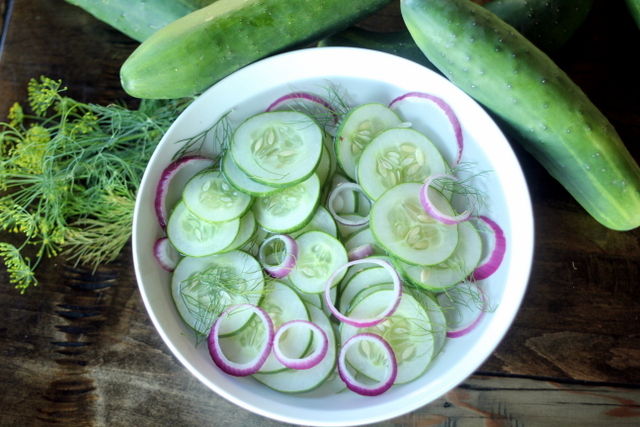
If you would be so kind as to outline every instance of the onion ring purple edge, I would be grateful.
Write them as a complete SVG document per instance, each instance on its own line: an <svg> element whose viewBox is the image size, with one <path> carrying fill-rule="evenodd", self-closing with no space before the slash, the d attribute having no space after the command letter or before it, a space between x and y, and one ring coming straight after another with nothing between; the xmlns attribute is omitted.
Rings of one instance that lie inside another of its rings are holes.
<svg viewBox="0 0 640 427"><path fill-rule="evenodd" d="M394 99L388 106L393 109L393 105L408 98L414 97L426 100L431 101L441 108L449 120L453 128L458 148L457 158L455 164L459 164L464 147L464 143L461 125L455 113L449 104L441 98L437 97L437 96L422 92L409 92Z"/></svg>
<svg viewBox="0 0 640 427"><path fill-rule="evenodd" d="M281 279L287 276L292 271L296 264L298 256L298 246L296 241L291 236L284 234L277 234L279 235L274 235L265 240L260 247L259 252L259 259L265 271L272 277L277 279ZM285 258L281 264L275 266L266 264L267 261L263 262L262 249L269 242L275 239L279 239L283 241L287 252Z"/></svg>
<svg viewBox="0 0 640 427"><path fill-rule="evenodd" d="M274 336L273 345L273 351L274 355L278 361L288 368L299 370L303 370L312 368L320 363L327 354L329 346L328 338L324 330L314 323L310 321L301 319L296 319L284 323L279 327ZM280 349L279 344L279 338L288 329L297 325L302 325L306 326L314 333L315 337L320 341L320 345L316 347L313 353L303 358L290 358L284 355Z"/></svg>
<svg viewBox="0 0 640 427"><path fill-rule="evenodd" d="M484 292L477 284L473 284L477 287L479 293L480 293L483 304L483 307L472 323L460 329L447 331L446 336L449 338L459 338L466 335L476 328L476 327L484 317L485 313L486 302L486 298Z"/></svg>
<svg viewBox="0 0 640 427"><path fill-rule="evenodd" d="M230 375L237 376L247 376L256 373L262 366L267 359L271 351L275 334L272 320L265 310L255 305L246 303L244 304L238 304L228 308L217 318L213 325L207 341L210 354L215 364L224 372ZM224 317L234 310L241 307L245 307L253 312L262 320L266 327L265 329L266 337L264 346L261 351L252 361L242 364L231 361L224 354L220 346L218 334L220 324Z"/></svg>
<svg viewBox="0 0 640 427"><path fill-rule="evenodd" d="M324 297L327 307L336 318L341 321L350 325L358 327L372 327L382 323L385 319L393 314L399 305L403 289L402 285L402 281L399 274L390 263L384 260L376 258L365 258L357 260L350 261L337 268L328 279L325 285ZM377 318L365 319L353 319L341 313L335 306L331 298L331 289L336 276L343 270L359 263L372 263L377 264L383 267L389 272L393 279L394 287L395 299L391 301L388 307Z"/></svg>
<svg viewBox="0 0 640 427"><path fill-rule="evenodd" d="M489 277L498 270L504 258L506 251L506 238L502 229L495 221L485 216L479 216L478 219L484 222L491 228L494 233L495 244L488 260L484 263L476 268L472 274L473 280L483 280Z"/></svg>
<svg viewBox="0 0 640 427"><path fill-rule="evenodd" d="M200 156L186 156L171 162L162 172L160 178L156 187L156 191L154 201L154 205L155 211L159 224L163 230L166 228L168 217L168 212L165 205L167 192L171 179L184 167L195 162L204 160L211 161L211 159Z"/></svg>
<svg viewBox="0 0 640 427"><path fill-rule="evenodd" d="M336 196L343 191L350 189L354 191L358 191L364 194L364 192L361 187L361 186L355 183L343 183L334 188L331 192L327 201L327 208L331 215L336 221L343 225L348 226L361 226L366 225L369 221L369 214L360 220L349 220L345 219L338 215L333 206L333 202Z"/></svg>
<svg viewBox="0 0 640 427"><path fill-rule="evenodd" d="M436 174L429 177L424 183L421 188L420 195L420 201L422 206L428 214L438 221L448 225L456 225L469 219L471 215L471 212L467 210L460 214L455 216L444 214L433 205L428 195L428 190L431 184L435 179L442 178L448 178L457 181L459 180L452 175L446 174Z"/></svg>
<svg viewBox="0 0 640 427"><path fill-rule="evenodd" d="M397 376L397 362L393 350L386 340L380 336L372 333L361 333L353 336L346 341L340 350L338 357L338 372L341 379L351 391L366 396L377 396L387 391L393 384ZM388 376L375 387L366 386L355 379L348 370L346 366L346 353L351 346L362 340L367 340L375 342L386 352L389 360Z"/></svg>

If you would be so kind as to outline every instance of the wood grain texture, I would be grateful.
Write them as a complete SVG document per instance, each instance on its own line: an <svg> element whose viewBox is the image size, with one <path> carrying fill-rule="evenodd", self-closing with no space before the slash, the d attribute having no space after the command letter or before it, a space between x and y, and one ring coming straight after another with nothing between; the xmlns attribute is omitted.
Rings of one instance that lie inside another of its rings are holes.
<svg viewBox="0 0 640 427"><path fill-rule="evenodd" d="M534 261L529 287L518 316L504 340L473 376L451 392L415 412L375 426L565 426L640 425L640 231L614 232L599 225L524 151L514 146L525 172L533 200L536 231ZM47 259L39 270L40 285L21 296L8 282L6 271L0 270L0 426L205 426L284 426L243 410L213 393L192 376L169 351L150 321L135 282L129 247L116 261L97 270L72 265L59 258ZM136 101L126 98L118 83L118 67L137 44L64 0L17 0L0 69L0 118L15 101L25 102L27 80L43 75L64 80L70 95L87 102L108 103L122 98L134 106ZM640 32L619 1L595 0L593 11L582 30L554 57L614 124L637 160L640 155L640 87L629 47L640 44ZM397 2L360 25L385 31L402 28Z"/></svg>

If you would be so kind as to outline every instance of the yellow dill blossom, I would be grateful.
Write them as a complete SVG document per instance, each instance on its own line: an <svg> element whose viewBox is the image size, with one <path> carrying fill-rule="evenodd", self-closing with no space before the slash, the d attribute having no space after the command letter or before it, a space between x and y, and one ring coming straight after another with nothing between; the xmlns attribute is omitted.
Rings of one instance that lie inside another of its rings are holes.
<svg viewBox="0 0 640 427"><path fill-rule="evenodd" d="M10 156L14 159L13 166L20 169L25 172L33 174L42 174L42 168L43 159L47 150L47 145L50 140L50 134L47 128L41 125L33 125L26 131L24 139L16 144L10 151Z"/></svg>
<svg viewBox="0 0 640 427"><path fill-rule="evenodd" d="M22 124L24 117L24 112L22 106L17 102L12 105L9 111L8 117L10 121L10 126L15 127Z"/></svg>
<svg viewBox="0 0 640 427"><path fill-rule="evenodd" d="M43 258L62 254L68 259L95 265L113 260L130 238L135 195L150 156L166 130L192 100L142 100L138 110L129 110L123 105L102 106L84 103L59 95L64 89L60 81L42 77L28 83L28 102L33 114L28 115L19 104L14 104L9 113L10 123L0 123L0 190L5 190L0 196L0 229L24 236L24 242L17 247L0 241L0 255L10 275L10 280L22 293L31 285L37 284L34 271ZM35 255L33 262L21 254L27 248L34 248Z"/></svg>
<svg viewBox="0 0 640 427"><path fill-rule="evenodd" d="M30 107L35 114L42 117L45 113L55 102L60 100L59 92L67 89L65 88L60 88L62 81L55 81L49 78L42 76L39 83L36 79L31 79L28 84L28 98Z"/></svg>

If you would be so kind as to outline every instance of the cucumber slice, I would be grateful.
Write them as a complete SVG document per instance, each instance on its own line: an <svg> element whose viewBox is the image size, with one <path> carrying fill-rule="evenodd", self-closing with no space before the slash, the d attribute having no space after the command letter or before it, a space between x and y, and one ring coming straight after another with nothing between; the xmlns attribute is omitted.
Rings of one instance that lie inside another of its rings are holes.
<svg viewBox="0 0 640 427"><path fill-rule="evenodd" d="M273 187L288 187L307 180L314 172L321 158L323 133L313 119L306 115L295 111L275 111L259 114L251 117L242 123L235 131L232 139L230 152L237 166L254 181Z"/></svg>
<svg viewBox="0 0 640 427"><path fill-rule="evenodd" d="M236 188L229 184L222 172L218 170L206 170L197 174L187 182L182 194L182 199L187 208L195 215L206 221L215 222L226 222L241 217L249 208L253 200L251 196L238 191Z"/></svg>
<svg viewBox="0 0 640 427"><path fill-rule="evenodd" d="M234 161L229 150L224 154L221 166L223 172L230 184L240 191L246 194L257 197L265 197L276 193L282 191L282 188L268 186L257 182L253 180L242 171L238 167Z"/></svg>
<svg viewBox="0 0 640 427"><path fill-rule="evenodd" d="M253 211L249 210L240 218L239 230L233 242L222 251L226 252L239 249L248 244L251 238L255 235L257 228L257 223Z"/></svg>
<svg viewBox="0 0 640 427"><path fill-rule="evenodd" d="M287 277L296 289L302 292L315 294L324 292L326 282L334 271L344 264L348 262L348 258L346 250L340 241L334 237L322 231L309 231L299 236L296 240L298 247L298 260L295 267ZM337 283L342 277L336 278Z"/></svg>
<svg viewBox="0 0 640 427"><path fill-rule="evenodd" d="M441 292L459 283L471 274L480 262L482 255L482 241L478 231L469 221L461 223L458 227L460 236L459 243L451 257L440 264L432 266L416 266L401 262L397 262L397 266L407 280L415 285L433 292Z"/></svg>
<svg viewBox="0 0 640 427"><path fill-rule="evenodd" d="M448 169L446 162L434 144L423 134L413 129L405 128L392 128L379 133L363 151L358 161L357 176L357 180L364 191L374 201L388 189L400 183L409 182L423 182L431 175L445 173Z"/></svg>
<svg viewBox="0 0 640 427"><path fill-rule="evenodd" d="M334 219L326 208L320 205L317 209L311 221L301 229L294 232L290 233L291 237L297 237L305 232L314 230L323 231L332 236L338 238L338 230L337 225Z"/></svg>
<svg viewBox="0 0 640 427"><path fill-rule="evenodd" d="M344 171L352 180L356 180L356 168L357 162L364 148L377 134L386 129L400 125L403 121L395 112L385 105L377 103L368 103L355 108L349 111L340 124L335 137L335 150L338 163Z"/></svg>
<svg viewBox="0 0 640 427"><path fill-rule="evenodd" d="M206 221L195 215L188 209L182 200L176 206L170 216L167 225L167 236L178 252L188 256L196 257L207 256L224 251L228 246L232 244L238 234L241 220L237 219L225 222L212 222Z"/></svg>
<svg viewBox="0 0 640 427"><path fill-rule="evenodd" d="M205 257L186 257L181 260L174 271L171 284L172 295L179 313L186 323L197 332L204 335L208 335L213 323L220 313L230 306L242 303L258 304L262 298L264 291L264 277L261 267L255 258L243 251L234 251L222 254L217 254ZM249 319L251 312L246 312L245 316L234 322L225 322L226 326L219 334L223 335L230 334L241 328Z"/></svg>
<svg viewBox="0 0 640 427"><path fill-rule="evenodd" d="M379 246L377 242L374 237L370 227L366 227L350 235L344 242L345 249L349 252L353 250L364 245L371 244L374 251L373 255L387 255Z"/></svg>
<svg viewBox="0 0 640 427"><path fill-rule="evenodd" d="M341 284L339 306L341 312L345 313L349 312L349 308L355 296L364 289L382 284L390 283L390 276L388 271L383 267L378 266L363 269L355 274L347 281Z"/></svg>
<svg viewBox="0 0 640 427"><path fill-rule="evenodd" d="M269 196L260 198L253 204L253 209L256 216L256 220L260 226L274 233L289 233L297 230L305 226L312 220L319 202L320 194L320 184L317 175L314 174L305 181L284 190L276 194Z"/></svg>
<svg viewBox="0 0 640 427"><path fill-rule="evenodd" d="M452 255L458 243L458 226L444 224L434 219L426 213L421 204L419 194L421 187L421 183L403 183L389 189L375 202L371 212L370 221L370 227L377 242L391 256L413 265L430 266L442 263ZM434 189L430 187L431 199L443 212L453 213L453 209L447 199Z"/></svg>
<svg viewBox="0 0 640 427"><path fill-rule="evenodd" d="M309 314L307 306L293 288L281 281L274 281L269 287L268 291L260 305L270 316L276 330L284 323L295 319L309 320ZM314 334L308 330L301 330L292 327L280 340L280 345L283 351L292 357L301 357L308 351ZM277 360L272 352L258 373L275 373L288 369ZM238 345L248 345L253 337L257 336L255 330L244 328ZM251 322L250 327L263 327L261 322Z"/></svg>
<svg viewBox="0 0 640 427"><path fill-rule="evenodd" d="M328 317L317 307L313 305L308 305L311 321L315 323L323 329L326 334L329 341L329 348L325 357L319 364L312 368L303 370L297 370L289 369L273 374L253 374L254 378L265 385L275 390L287 393L299 393L312 391L321 385L331 376L336 364L337 346L335 334ZM313 347L309 350L313 352Z"/></svg>
<svg viewBox="0 0 640 427"><path fill-rule="evenodd" d="M383 336L393 349L398 365L398 372L395 384L401 384L409 382L420 376L426 370L432 359L435 352L435 341L432 330L432 321L424 307L417 300L407 293L403 293L400 303L395 313L381 324L370 328L359 328L346 324L341 325L341 341L344 342L357 333L368 332ZM373 347L362 343L358 351L350 352L346 360L358 372L371 379L378 380L383 377L386 359L380 356L379 352ZM350 316L361 318L375 317L386 308L392 295L392 290L380 289L359 300L349 312Z"/></svg>

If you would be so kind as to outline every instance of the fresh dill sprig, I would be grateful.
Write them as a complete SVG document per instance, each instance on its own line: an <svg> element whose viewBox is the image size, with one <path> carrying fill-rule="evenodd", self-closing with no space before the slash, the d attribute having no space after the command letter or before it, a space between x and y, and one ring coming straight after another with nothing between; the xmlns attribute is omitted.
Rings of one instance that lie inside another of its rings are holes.
<svg viewBox="0 0 640 427"><path fill-rule="evenodd" d="M0 253L10 274L10 281L22 292L38 283L34 272L42 259L60 254L79 263L97 265L113 260L129 240L136 192L151 154L169 126L192 100L143 100L135 111L119 104L104 106L79 102L63 95L65 89L60 81L43 77L30 80L27 90L29 107L32 113L28 115L19 103L13 104L8 115L9 123L0 123L0 230L23 235L25 240L19 247L6 243L0 243ZM35 248L35 256L31 261L26 254L30 248Z"/></svg>

